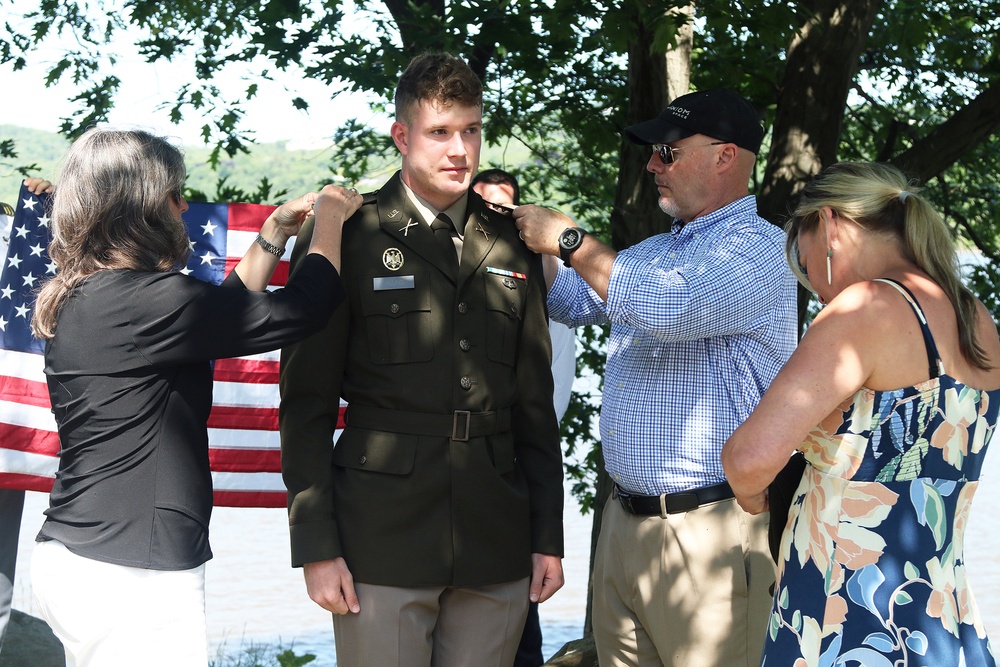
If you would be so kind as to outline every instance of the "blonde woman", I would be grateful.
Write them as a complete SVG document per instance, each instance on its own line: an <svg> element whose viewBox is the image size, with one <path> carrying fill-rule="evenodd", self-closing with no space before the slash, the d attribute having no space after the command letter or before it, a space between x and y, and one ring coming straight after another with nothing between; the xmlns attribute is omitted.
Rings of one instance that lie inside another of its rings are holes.
<svg viewBox="0 0 1000 667"><path fill-rule="evenodd" d="M723 465L740 505L754 513L768 510L766 487L797 449L808 461L795 494L780 545L779 572L762 663L768 667L810 665L952 665L979 666L996 664L965 573L963 539L971 502L1000 410L1000 341L989 313L960 282L953 243L941 217L897 169L882 164L846 163L830 166L806 187L788 228L788 257L801 282L817 294L824 307L751 416L730 438L723 449Z"/></svg>

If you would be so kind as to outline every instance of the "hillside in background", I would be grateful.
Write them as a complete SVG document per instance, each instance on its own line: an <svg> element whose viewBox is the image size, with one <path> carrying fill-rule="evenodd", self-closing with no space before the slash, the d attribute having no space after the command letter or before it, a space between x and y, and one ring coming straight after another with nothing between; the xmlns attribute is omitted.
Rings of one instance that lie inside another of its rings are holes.
<svg viewBox="0 0 1000 667"><path fill-rule="evenodd" d="M271 186L271 194L265 202L274 204L318 188L327 182L343 183L334 177L331 165L334 146L296 147L284 142L253 145L250 154L239 154L233 158L224 155L215 173L209 164L210 149L202 147L184 147L188 171L187 188L204 194L211 200L217 199L217 183L219 178L226 178L225 185L247 192L255 192L262 178L266 178ZM12 162L16 165L38 165L30 174L54 179L58 176L59 162L69 144L60 134L9 125L0 125L0 139L11 139L15 141L18 157ZM22 177L7 163L0 166L0 201L14 205ZM516 150L509 147L504 151L487 147L483 152L483 168L512 162L516 163L528 159L527 149ZM358 187L363 190L376 188L394 172L398 164L394 161L370 175ZM288 195L276 194L284 190Z"/></svg>
<svg viewBox="0 0 1000 667"><path fill-rule="evenodd" d="M272 185L272 194L285 189L296 196L317 187L330 175L329 163L333 147L320 147L288 150L285 143L255 144L250 154L239 154L233 158L223 157L215 174L208 163L210 150L202 147L184 147L188 172L187 187L215 198L217 178L225 178L227 185L247 191L255 191L261 178L265 176ZM0 138L14 138L19 155L13 162L18 165L38 164L39 170L32 170L32 174L54 179L58 176L59 162L69 144L60 134L0 124ZM0 201L12 203L20 187L21 176L7 164L0 172ZM285 199L276 196L270 203Z"/></svg>
<svg viewBox="0 0 1000 667"><path fill-rule="evenodd" d="M68 143L62 136L55 133L7 125L0 125L0 140L13 139L19 156L10 161L19 166L38 165L38 170L31 169L31 175L42 175L55 173L58 162L66 150ZM15 206L22 176L14 170L9 162L5 160L0 165L0 202Z"/></svg>

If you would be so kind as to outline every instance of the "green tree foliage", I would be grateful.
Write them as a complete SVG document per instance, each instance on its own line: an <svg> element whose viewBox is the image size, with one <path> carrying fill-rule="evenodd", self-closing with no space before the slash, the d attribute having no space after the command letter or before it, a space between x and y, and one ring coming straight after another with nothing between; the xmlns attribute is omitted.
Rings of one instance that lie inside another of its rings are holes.
<svg viewBox="0 0 1000 667"><path fill-rule="evenodd" d="M794 195L809 177L836 160L877 160L896 164L921 185L952 227L959 247L973 249L988 262L974 270L972 284L986 303L998 303L995 261L998 255L996 191L997 147L996 131L1000 122L1000 87L997 80L998 3L991 0L963 3L909 0L813 1L797 3L746 3L736 12L729 2L699 5L707 18L703 36L704 51L698 53L691 77L696 88L714 84L718 70L739 73L733 81L764 111L768 120L770 149L760 178L758 192L763 215L780 223L794 204ZM748 18L738 24L731 19L735 13Z"/></svg>
<svg viewBox="0 0 1000 667"><path fill-rule="evenodd" d="M207 161L215 166L245 150L249 139L239 120L257 95L257 82L279 70L294 69L329 84L331 90L365 90L382 99L381 110L391 111L390 94L400 71L414 54L426 49L442 49L464 55L486 84L486 140L504 154L515 147L528 153L516 165L499 160L521 176L526 199L557 206L621 249L663 228L665 219L654 206L655 191L642 170L648 152L621 143L620 127L655 114L666 101L671 72L690 63L690 85L696 89L723 86L740 90L761 112L769 131L754 184L763 215L780 223L807 178L838 159L888 160L921 180L963 244L997 258L996 130L1000 121L1000 87L997 83L998 0L972 0L961 3L938 0L705 0L696 4L663 0L233 0L154 2L150 0L19 0L0 33L0 61L18 70L38 43L57 41L66 45L65 56L51 67L49 83L76 83L77 110L60 128L67 137L106 115L120 86L107 38L128 28L139 50L149 61L190 62L191 77L169 104L175 119L195 112L206 118L202 134L211 151ZM336 132L333 174L353 182L394 163L394 150L385 129L353 119ZM563 431L582 452L594 452L596 414L577 395ZM602 330L587 330L580 371L602 377ZM212 81L224 67L242 67L248 82L236 99L226 99ZM975 284L988 304L999 303L993 264L975 273ZM590 503L595 471L585 462L569 471L580 475L584 503ZM681 66L667 58L693 33ZM308 101L291 95L290 104L308 109Z"/></svg>
<svg viewBox="0 0 1000 667"><path fill-rule="evenodd" d="M21 179L30 176L37 176L45 169L53 166L65 150L67 141L55 134L0 125L0 202L15 206ZM30 147L30 163L24 163L21 154L25 146Z"/></svg>
<svg viewBox="0 0 1000 667"><path fill-rule="evenodd" d="M338 90L369 90L387 102L396 78L411 56L424 49L444 49L463 54L486 82L489 119L485 137L492 143L519 141L530 147L533 157L526 168L542 199L560 182L571 182L562 204L601 230L614 196L619 131L631 100L652 92L629 87L637 42L653 55L670 49L686 16L669 11L683 2L532 0L465 0L448 4L441 0L272 0L228 0L217 2L122 0L93 3L76 0L5 1L12 9L0 37L0 62L22 68L38 43L57 41L67 47L48 75L50 84L73 82L77 111L60 128L69 137L106 116L122 83L113 73L119 56L108 46L110 36L131 29L137 49L149 61L190 62L192 78L168 104L176 119L196 111L208 119L202 135L213 148L210 163L245 149L248 138L240 124L245 106L257 96L257 82L292 66ZM956 3L927 0L815 0L796 2L707 0L696 5L692 84L696 88L724 85L744 91L775 126L767 170L788 156L772 152L791 136L808 135L793 155L809 166L792 171L790 191L819 167L842 157L891 160L921 147L921 142L994 86L997 0ZM905 161L924 180L930 180L992 138L997 123L995 106L945 137L962 137ZM368 156L391 149L384 132L376 136L361 122L342 127L339 144ZM245 68L247 84L238 99L225 99L212 82L221 68L235 65ZM823 121L792 129L779 123L785 109ZM308 100L292 98L290 104L307 109ZM788 196L771 208L779 216Z"/></svg>

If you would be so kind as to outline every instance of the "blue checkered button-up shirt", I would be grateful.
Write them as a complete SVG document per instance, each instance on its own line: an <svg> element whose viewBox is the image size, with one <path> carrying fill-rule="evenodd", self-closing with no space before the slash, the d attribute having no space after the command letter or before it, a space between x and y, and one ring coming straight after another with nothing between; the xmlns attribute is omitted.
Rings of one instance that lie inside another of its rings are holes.
<svg viewBox="0 0 1000 667"><path fill-rule="evenodd" d="M675 224L669 233L659 234L619 253L613 265L606 304L574 271L561 267L547 299L552 319L574 326L612 322L599 429L608 473L627 491L649 495L681 491L725 481L720 459L721 446L758 403L763 393L796 345L796 282L784 259L784 233L757 215L755 197L748 196L684 225Z"/></svg>

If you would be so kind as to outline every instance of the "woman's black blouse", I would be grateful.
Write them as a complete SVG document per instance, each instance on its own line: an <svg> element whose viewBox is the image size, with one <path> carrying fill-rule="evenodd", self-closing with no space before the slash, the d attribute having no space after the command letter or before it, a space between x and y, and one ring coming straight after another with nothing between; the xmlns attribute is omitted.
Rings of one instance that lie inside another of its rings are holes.
<svg viewBox="0 0 1000 667"><path fill-rule="evenodd" d="M283 289L265 293L246 290L234 271L220 287L181 274L116 270L102 271L88 278L67 300L57 319L56 334L45 346L45 372L61 444L59 467L38 541L56 539L77 555L105 562L157 570L193 569L212 557L207 534L213 499L208 453L207 421L212 403L212 359L256 354L289 344L320 330L345 296L339 275L327 259L310 254Z"/></svg>

